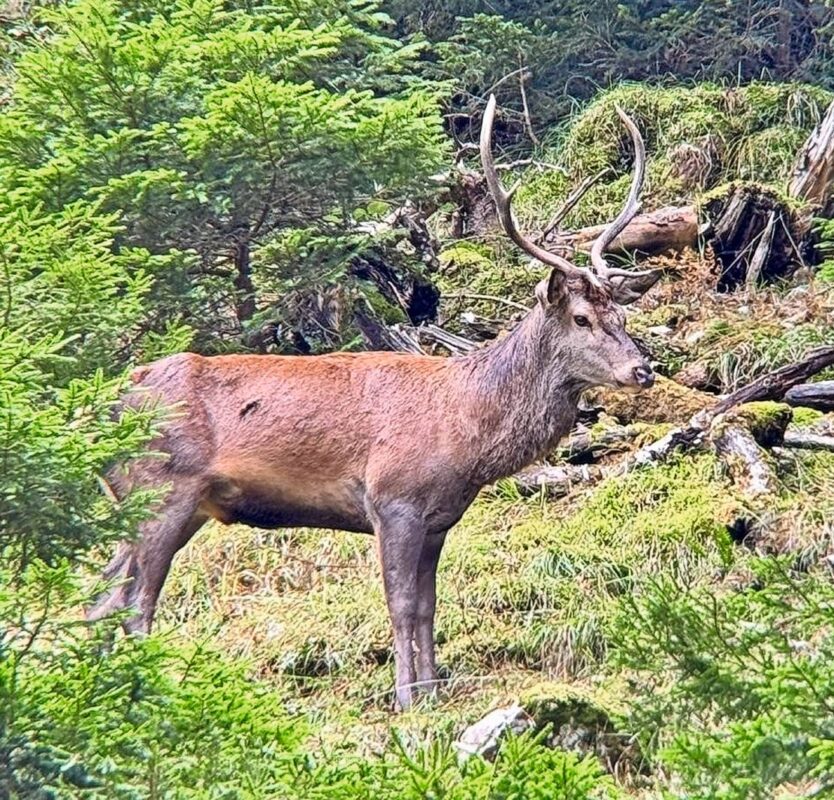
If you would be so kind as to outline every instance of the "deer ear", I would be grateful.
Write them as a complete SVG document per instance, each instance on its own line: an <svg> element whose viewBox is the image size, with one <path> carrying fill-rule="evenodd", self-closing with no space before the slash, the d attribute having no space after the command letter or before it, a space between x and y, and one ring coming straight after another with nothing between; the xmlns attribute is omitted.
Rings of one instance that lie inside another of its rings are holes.
<svg viewBox="0 0 834 800"><path fill-rule="evenodd" d="M551 270L549 278L538 283L535 292L537 298L540 304L545 308L559 303L562 298L566 295L568 290L567 283L567 278L563 272L557 268Z"/></svg>
<svg viewBox="0 0 834 800"><path fill-rule="evenodd" d="M626 305L635 302L659 280L663 271L656 269L624 275L613 276L608 279L613 301L620 305Z"/></svg>

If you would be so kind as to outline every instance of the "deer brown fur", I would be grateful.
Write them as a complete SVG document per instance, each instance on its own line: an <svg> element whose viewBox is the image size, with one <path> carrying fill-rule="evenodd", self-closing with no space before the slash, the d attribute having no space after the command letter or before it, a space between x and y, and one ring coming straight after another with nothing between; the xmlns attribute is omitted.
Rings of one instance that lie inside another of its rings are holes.
<svg viewBox="0 0 834 800"><path fill-rule="evenodd" d="M138 539L121 544L105 573L114 586L88 613L92 619L126 607L137 612L126 624L127 630L149 631L160 592L175 554L208 519L266 527L334 528L376 535L394 639L397 704L408 708L414 686L435 686L434 630L436 569L447 531L458 521L484 485L511 474L548 451L573 426L579 394L593 385L610 385L640 388L652 384L652 370L625 331L623 309L613 301L618 290L634 286L621 274L615 286L589 271L557 267L537 286L534 308L506 338L464 357L446 358L390 353L338 354L310 357L179 354L138 369L127 403L156 403L170 410L160 438L148 447L167 456L148 455L116 471L110 480L122 496L136 486L169 487L153 519L143 523ZM646 275L636 278L642 290Z"/></svg>

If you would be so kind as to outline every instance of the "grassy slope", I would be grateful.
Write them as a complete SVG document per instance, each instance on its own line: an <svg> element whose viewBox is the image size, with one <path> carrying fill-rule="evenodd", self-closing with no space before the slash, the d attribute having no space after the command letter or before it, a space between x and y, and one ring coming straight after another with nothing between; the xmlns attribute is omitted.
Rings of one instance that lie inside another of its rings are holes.
<svg viewBox="0 0 834 800"><path fill-rule="evenodd" d="M517 698L542 681L578 680L605 687L606 623L621 595L659 571L671 571L690 580L706 580L735 561L723 522L731 520L734 502L710 457L705 456L609 482L586 498L556 504L515 498L499 489L485 492L450 538L440 573L439 654L451 683L431 714L461 722L495 704ZM287 689L287 701L339 729L387 723L391 699L390 637L372 540L342 533L254 531L241 527L210 526L180 558L167 587L162 624L176 626L179 635L192 639L214 636L226 650L251 658L258 672Z"/></svg>
<svg viewBox="0 0 834 800"><path fill-rule="evenodd" d="M436 701L427 701L397 724L415 734L459 729L493 706L517 699L546 708L577 697L613 716L627 734L636 723L642 692L616 652L632 600L661 579L721 598L748 584L757 553L788 553L805 569L830 552L834 511L834 455L793 454L780 459L781 496L755 506L742 499L710 455L687 457L664 467L633 473L557 502L519 498L508 485L486 490L451 536L441 565L438 625L439 659L450 681ZM389 739L392 671L389 630L372 541L367 537L333 532L271 532L211 525L181 554L170 577L161 611L161 627L184 641L215 641L231 654L249 658L254 672L279 690L289 711L309 718L321 742L374 753ZM715 295L710 289L710 265L692 254L674 263L679 275L654 291L633 314L629 325L651 345L660 371L671 377L684 366L700 364L724 392L760 373L796 357L809 345L832 341L834 296L825 286L733 297ZM453 244L445 253L444 289L496 294L524 301L536 277L500 242ZM619 412L655 422L680 420L681 409L661 390ZM521 213L537 224L565 189L541 181L520 198ZM791 129L807 124L813 110L803 95L781 92L779 100L795 110ZM732 540L726 526L739 518L751 520L754 533L743 545ZM752 136L772 130L775 118L750 113L745 117ZM514 311L482 301L465 304L487 316L505 318ZM702 113L726 95L705 90L695 111ZM732 139L734 158L751 157L742 140ZM610 98L591 107L590 116L610 111ZM653 140L671 146L667 128L657 129ZM447 317L455 322L459 300L446 305ZM821 422L815 415L802 414L801 422ZM673 673L658 679L669 688ZM702 117L688 115L695 128Z"/></svg>

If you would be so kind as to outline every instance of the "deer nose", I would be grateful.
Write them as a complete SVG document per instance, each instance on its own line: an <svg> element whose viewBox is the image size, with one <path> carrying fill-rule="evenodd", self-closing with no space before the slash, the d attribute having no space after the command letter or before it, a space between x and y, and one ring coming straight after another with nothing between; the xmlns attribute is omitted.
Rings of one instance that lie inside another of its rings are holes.
<svg viewBox="0 0 834 800"><path fill-rule="evenodd" d="M641 388L649 388L655 383L655 376L651 368L647 365L641 365L633 368L633 375L636 382Z"/></svg>

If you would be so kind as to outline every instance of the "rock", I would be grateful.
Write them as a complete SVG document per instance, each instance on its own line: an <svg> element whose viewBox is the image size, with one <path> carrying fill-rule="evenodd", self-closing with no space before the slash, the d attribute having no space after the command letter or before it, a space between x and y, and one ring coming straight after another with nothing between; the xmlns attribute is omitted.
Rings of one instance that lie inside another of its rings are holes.
<svg viewBox="0 0 834 800"><path fill-rule="evenodd" d="M701 362L692 362L684 367L672 377L674 381L688 388L700 390L705 390L711 388L715 385L716 380L712 370L705 364Z"/></svg>
<svg viewBox="0 0 834 800"><path fill-rule="evenodd" d="M521 706L515 704L510 706L493 710L480 720L467 728L454 744L461 758L465 759L475 755L491 760L497 754L501 739L509 733L518 735L533 728L534 724L532 719Z"/></svg>
<svg viewBox="0 0 834 800"><path fill-rule="evenodd" d="M576 753L581 756L592 754L598 758L609 772L616 775L633 774L644 767L638 744L632 734L618 729L615 719L622 710L617 698L603 692L573 684L546 683L530 688L520 699L534 721L537 732L546 728L550 731L546 741L548 746Z"/></svg>

